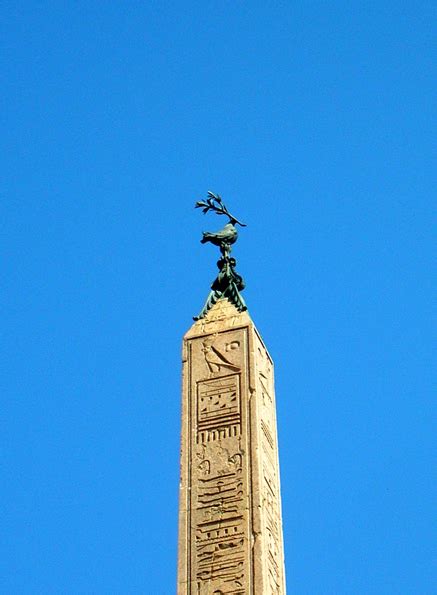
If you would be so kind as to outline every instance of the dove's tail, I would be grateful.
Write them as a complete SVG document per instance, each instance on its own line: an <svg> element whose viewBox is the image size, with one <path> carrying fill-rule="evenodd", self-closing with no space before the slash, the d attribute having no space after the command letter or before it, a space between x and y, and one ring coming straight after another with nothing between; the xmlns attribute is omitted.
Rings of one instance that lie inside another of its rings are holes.
<svg viewBox="0 0 437 595"><path fill-rule="evenodd" d="M210 241L211 237L211 233L209 232L203 232L203 236L201 240L201 243L205 243L209 241Z"/></svg>

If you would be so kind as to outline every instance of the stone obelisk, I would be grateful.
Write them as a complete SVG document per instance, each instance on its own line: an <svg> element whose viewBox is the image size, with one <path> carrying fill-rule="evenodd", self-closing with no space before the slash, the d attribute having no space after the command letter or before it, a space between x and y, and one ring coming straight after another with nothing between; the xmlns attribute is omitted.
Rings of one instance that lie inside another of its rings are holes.
<svg viewBox="0 0 437 595"><path fill-rule="evenodd" d="M235 261L229 254L237 220L230 215L219 196L209 193L209 200L196 205L228 216L231 222L216 234L205 233L203 239L219 246L222 256L218 263L219 273L204 308L183 339L182 425L179 524L178 595L286 595L285 582L273 364L265 346L248 313L239 291L245 286L235 270Z"/></svg>

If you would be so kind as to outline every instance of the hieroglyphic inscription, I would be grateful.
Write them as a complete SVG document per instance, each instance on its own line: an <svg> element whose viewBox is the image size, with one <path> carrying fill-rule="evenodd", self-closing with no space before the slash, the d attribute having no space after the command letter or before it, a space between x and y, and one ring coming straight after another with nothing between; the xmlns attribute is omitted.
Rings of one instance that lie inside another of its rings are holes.
<svg viewBox="0 0 437 595"><path fill-rule="evenodd" d="M263 420L261 420L261 427L265 438L268 444L273 451L274 447L274 440L271 432L271 428L269 427L267 422Z"/></svg>
<svg viewBox="0 0 437 595"><path fill-rule="evenodd" d="M197 441L202 443L238 435L240 434L241 426L241 414L240 381L238 373L229 376L205 380L198 382L197 387Z"/></svg>
<svg viewBox="0 0 437 595"><path fill-rule="evenodd" d="M243 518L232 520L200 524L197 529L196 534L197 549L198 555L197 576L199 589L197 593L216 593L242 595L246 593L243 582L244 576L244 564L245 560ZM220 584L220 590L207 590L214 582Z"/></svg>
<svg viewBox="0 0 437 595"><path fill-rule="evenodd" d="M237 514L239 508L238 505L241 502L243 494L243 484L241 478L238 477L236 473L229 473L201 479L198 489L198 510L203 511L203 515L208 518L214 518L218 516L222 519L224 515Z"/></svg>
<svg viewBox="0 0 437 595"><path fill-rule="evenodd" d="M262 450L261 465L263 482L262 491L263 513L263 531L265 538L267 556L266 565L268 592L272 595L283 595L284 589L282 544L282 533L279 498L279 473L277 459L276 421L273 384L273 372L271 362L263 346L259 345L258 350L258 371L257 378L258 386L261 396L259 403L260 409L260 429Z"/></svg>
<svg viewBox="0 0 437 595"><path fill-rule="evenodd" d="M281 574L282 570L280 565L281 561L280 553L281 549L281 533L280 520L278 506L278 496L276 483L275 479L270 476L267 468L264 468L264 485L263 496L264 520L267 539L268 561L267 559L268 579L271 593L275 595L281 593Z"/></svg>
<svg viewBox="0 0 437 595"><path fill-rule="evenodd" d="M198 365L194 380L192 398L192 444L194 465L191 478L191 561L192 565L191 576L196 588L190 595L250 595L250 565L249 518L246 511L247 485L247 463L244 456L246 447L242 446L242 427L245 408L244 395L245 377L242 368L243 357L244 331L233 330L227 333L216 333L197 339L195 349L203 361L203 366Z"/></svg>
<svg viewBox="0 0 437 595"><path fill-rule="evenodd" d="M242 513L243 491L242 466L241 468L242 455L238 452L228 457L226 449L215 448L212 454L215 462L221 467L227 465L227 473L222 470L216 474L200 477L196 491L197 495L196 506L198 522L195 536L196 576L198 587L198 593L244 594L244 575L245 549L244 518Z"/></svg>
<svg viewBox="0 0 437 595"><path fill-rule="evenodd" d="M246 547L247 541L245 537L243 457L239 438L230 437L198 446L197 458L199 462L196 485L192 486L197 522L195 533L195 546L194 555L198 594L218 593L240 595L246 594L244 579L247 563Z"/></svg>
<svg viewBox="0 0 437 595"><path fill-rule="evenodd" d="M202 343L202 352L211 376L232 371L239 371L240 367L231 361L228 356L225 356L221 349L216 344L216 334L211 337L207 337ZM240 341L232 341L225 345L225 351L229 352L240 348Z"/></svg>

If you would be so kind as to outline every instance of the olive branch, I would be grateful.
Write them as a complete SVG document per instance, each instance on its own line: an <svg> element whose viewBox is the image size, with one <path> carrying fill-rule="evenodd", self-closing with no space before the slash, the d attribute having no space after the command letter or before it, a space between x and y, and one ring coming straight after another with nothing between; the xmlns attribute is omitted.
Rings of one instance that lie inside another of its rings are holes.
<svg viewBox="0 0 437 595"><path fill-rule="evenodd" d="M218 215L226 215L229 219L232 224L238 223L241 226L247 226L243 223L242 223L237 219L229 212L222 199L219 195L212 192L213 191L207 191L208 199L201 201L197 201L194 208L202 208L202 212L205 214L211 211L215 212Z"/></svg>

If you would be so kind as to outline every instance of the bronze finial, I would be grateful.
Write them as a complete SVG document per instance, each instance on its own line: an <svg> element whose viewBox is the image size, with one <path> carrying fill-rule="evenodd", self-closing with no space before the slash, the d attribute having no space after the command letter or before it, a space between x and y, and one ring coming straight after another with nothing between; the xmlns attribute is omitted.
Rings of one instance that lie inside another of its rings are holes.
<svg viewBox="0 0 437 595"><path fill-rule="evenodd" d="M217 263L219 269L219 273L217 277L211 285L211 291L203 308L200 314L193 319L197 320L203 318L216 302L222 298L226 298L241 312L247 309L247 307L239 292L243 290L245 286L244 282L241 276L237 274L235 270L236 260L230 257L231 247L238 239L238 234L235 224L245 227L246 225L233 216L227 209L220 196L208 190L208 196L206 200L196 202L195 208L201 208L204 214L212 211L219 215L225 215L229 218L229 222L218 232L204 232L200 243L205 243L209 242L219 247L222 256Z"/></svg>

